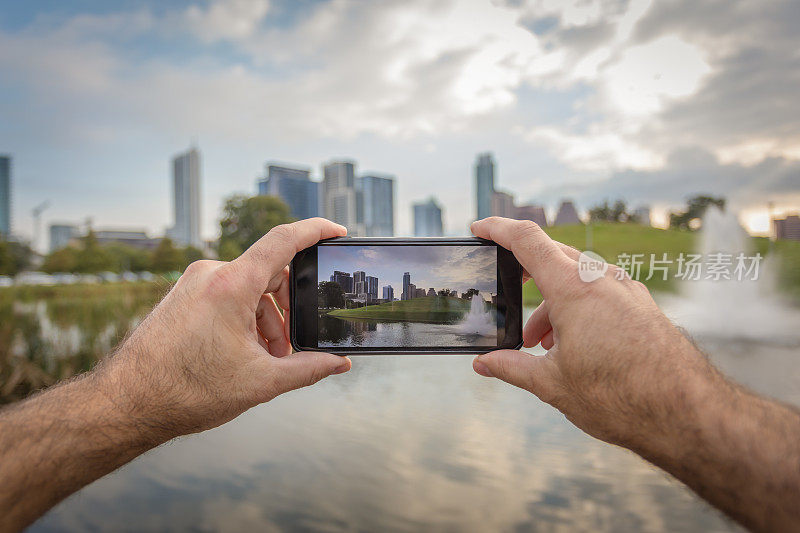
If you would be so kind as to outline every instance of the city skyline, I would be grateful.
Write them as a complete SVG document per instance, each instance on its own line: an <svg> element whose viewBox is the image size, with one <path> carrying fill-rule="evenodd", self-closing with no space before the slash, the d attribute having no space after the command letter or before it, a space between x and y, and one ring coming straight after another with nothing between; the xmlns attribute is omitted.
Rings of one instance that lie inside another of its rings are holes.
<svg viewBox="0 0 800 533"><path fill-rule="evenodd" d="M666 212L697 192L725 196L750 229L768 230L767 202L773 200L778 217L800 207L799 113L793 112L796 88L784 58L794 57L793 2L778 0L765 10L749 4L729 14L728 24L717 24L691 2L683 8L679 25L663 5L632 2L614 8L567 3L544 6L523 2L456 1L436 7L420 0L408 0L402 9L391 3L365 7L356 3L270 1L249 3L239 12L226 0L111 4L91 0L58 6L28 2L10 3L0 18L1 115L0 150L14 159L13 231L29 238L33 232L32 209L47 199L53 201L42 222L94 218L99 226L146 226L150 234L161 234L170 223L169 157L195 138L204 151L203 238L214 237L224 197L250 191L266 157L306 163L353 157L366 173L387 171L398 177L396 234L411 234L410 202L432 194L445 204L445 228L463 234L475 213L473 165L475 154L492 149L497 160L496 179L521 200L548 206L548 217L560 198L572 198L580 208L623 196L630 205L651 205L654 223L663 223Z"/></svg>
<svg viewBox="0 0 800 533"><path fill-rule="evenodd" d="M426 290L430 288L455 290L460 294L471 288L479 290L487 301L497 291L496 248L485 246L434 246L399 245L395 246L323 246L318 249L318 283L330 281L335 271L352 274L362 272L367 276L376 277L380 295L383 287L389 286L393 288L395 298L399 299L403 289L403 275L408 271L411 275L411 283Z"/></svg>

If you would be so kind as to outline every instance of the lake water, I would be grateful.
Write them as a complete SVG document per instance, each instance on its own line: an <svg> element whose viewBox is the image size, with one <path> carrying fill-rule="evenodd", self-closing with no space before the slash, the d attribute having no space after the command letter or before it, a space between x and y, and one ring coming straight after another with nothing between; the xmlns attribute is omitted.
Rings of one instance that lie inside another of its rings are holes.
<svg viewBox="0 0 800 533"><path fill-rule="evenodd" d="M326 531L417 531L421 530L506 531L724 531L738 530L676 482L626 450L600 443L573 427L564 417L526 392L474 374L469 356L366 356L353 358L352 372L330 378L311 388L293 392L256 408L223 427L166 444L72 496L35 524L31 531L184 531L303 530ZM718 340L702 342L716 364L736 379L761 392L800 405L800 346ZM14 306L12 320L34 313L44 322L38 329L39 349L57 340L67 362L87 350L87 337L101 349L142 312L136 304L112 320L107 312L53 313L51 301Z"/></svg>
<svg viewBox="0 0 800 533"><path fill-rule="evenodd" d="M434 346L497 346L496 325L494 335L477 335L473 333L466 333L460 324L437 324L414 322L392 322L338 318L329 316L319 316L319 347L344 347L357 346L361 347Z"/></svg>

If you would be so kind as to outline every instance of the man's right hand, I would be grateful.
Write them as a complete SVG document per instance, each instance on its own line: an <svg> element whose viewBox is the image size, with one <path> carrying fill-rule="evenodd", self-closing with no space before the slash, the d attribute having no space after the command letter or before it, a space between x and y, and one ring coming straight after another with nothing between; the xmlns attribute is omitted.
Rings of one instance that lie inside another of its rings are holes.
<svg viewBox="0 0 800 533"><path fill-rule="evenodd" d="M473 365L478 374L495 377L528 390L563 412L570 421L591 435L611 443L637 448L641 446L638 437L645 431L649 440L662 434L662 424L684 409L687 395L701 394L703 388L716 374L705 358L661 312L643 284L619 273L619 267L610 265L604 277L591 282L581 281L578 270L579 251L552 240L536 223L493 217L473 223L472 230L476 236L492 240L511 251L536 283L544 299L526 324L523 333L525 346L530 347L540 343L548 352L544 357L513 350L501 350L478 356Z"/></svg>
<svg viewBox="0 0 800 533"><path fill-rule="evenodd" d="M680 479L703 498L750 529L768 531L800 531L800 413L797 409L756 395L727 380L659 310L644 285L621 274L618 267L610 266L604 277L589 283L579 279L578 251L550 239L535 223L493 217L472 224L474 235L490 239L512 251L539 288L544 299L525 326L523 337L526 347L541 343L548 353L539 357L521 351L503 350L480 355L472 363L479 375L492 376L526 389L563 412L571 422L593 436L628 448Z"/></svg>

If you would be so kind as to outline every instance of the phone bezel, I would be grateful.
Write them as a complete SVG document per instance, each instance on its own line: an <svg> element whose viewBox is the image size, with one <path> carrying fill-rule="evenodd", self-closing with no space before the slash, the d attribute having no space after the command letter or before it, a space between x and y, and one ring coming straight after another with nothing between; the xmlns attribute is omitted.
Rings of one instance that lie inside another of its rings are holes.
<svg viewBox="0 0 800 533"><path fill-rule="evenodd" d="M327 239L299 252L290 264L290 300L291 304L290 323L290 341L293 348L298 351L319 351L342 355L389 355L412 354L477 354L499 349L519 349L522 345L522 268L511 252L494 242L474 237L452 238L389 238L367 237L338 237L331 239ZM498 290L498 308L505 307L506 330L504 341L509 338L509 332L513 331L515 336L509 339L519 341L495 347L411 347L398 350L391 348L340 347L322 348L316 347L317 342L307 346L298 339L297 322L314 323L313 332L317 332L317 308L316 304L317 270L317 250L319 246L387 246L430 245L433 244L452 246L493 246L498 248L497 268ZM298 270L307 269L313 265L314 276L313 293L302 294L311 289L303 287L298 288ZM313 294L315 305L303 308L298 305L297 298L307 299Z"/></svg>

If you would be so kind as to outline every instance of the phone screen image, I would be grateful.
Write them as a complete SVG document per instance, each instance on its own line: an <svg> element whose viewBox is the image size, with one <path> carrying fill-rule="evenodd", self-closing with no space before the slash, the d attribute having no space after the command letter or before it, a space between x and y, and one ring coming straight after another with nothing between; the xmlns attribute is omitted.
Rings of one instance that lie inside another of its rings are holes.
<svg viewBox="0 0 800 533"><path fill-rule="evenodd" d="M370 348L498 346L498 313L497 248L493 246L399 246L320 246L318 252L318 348L365 347Z"/></svg>

